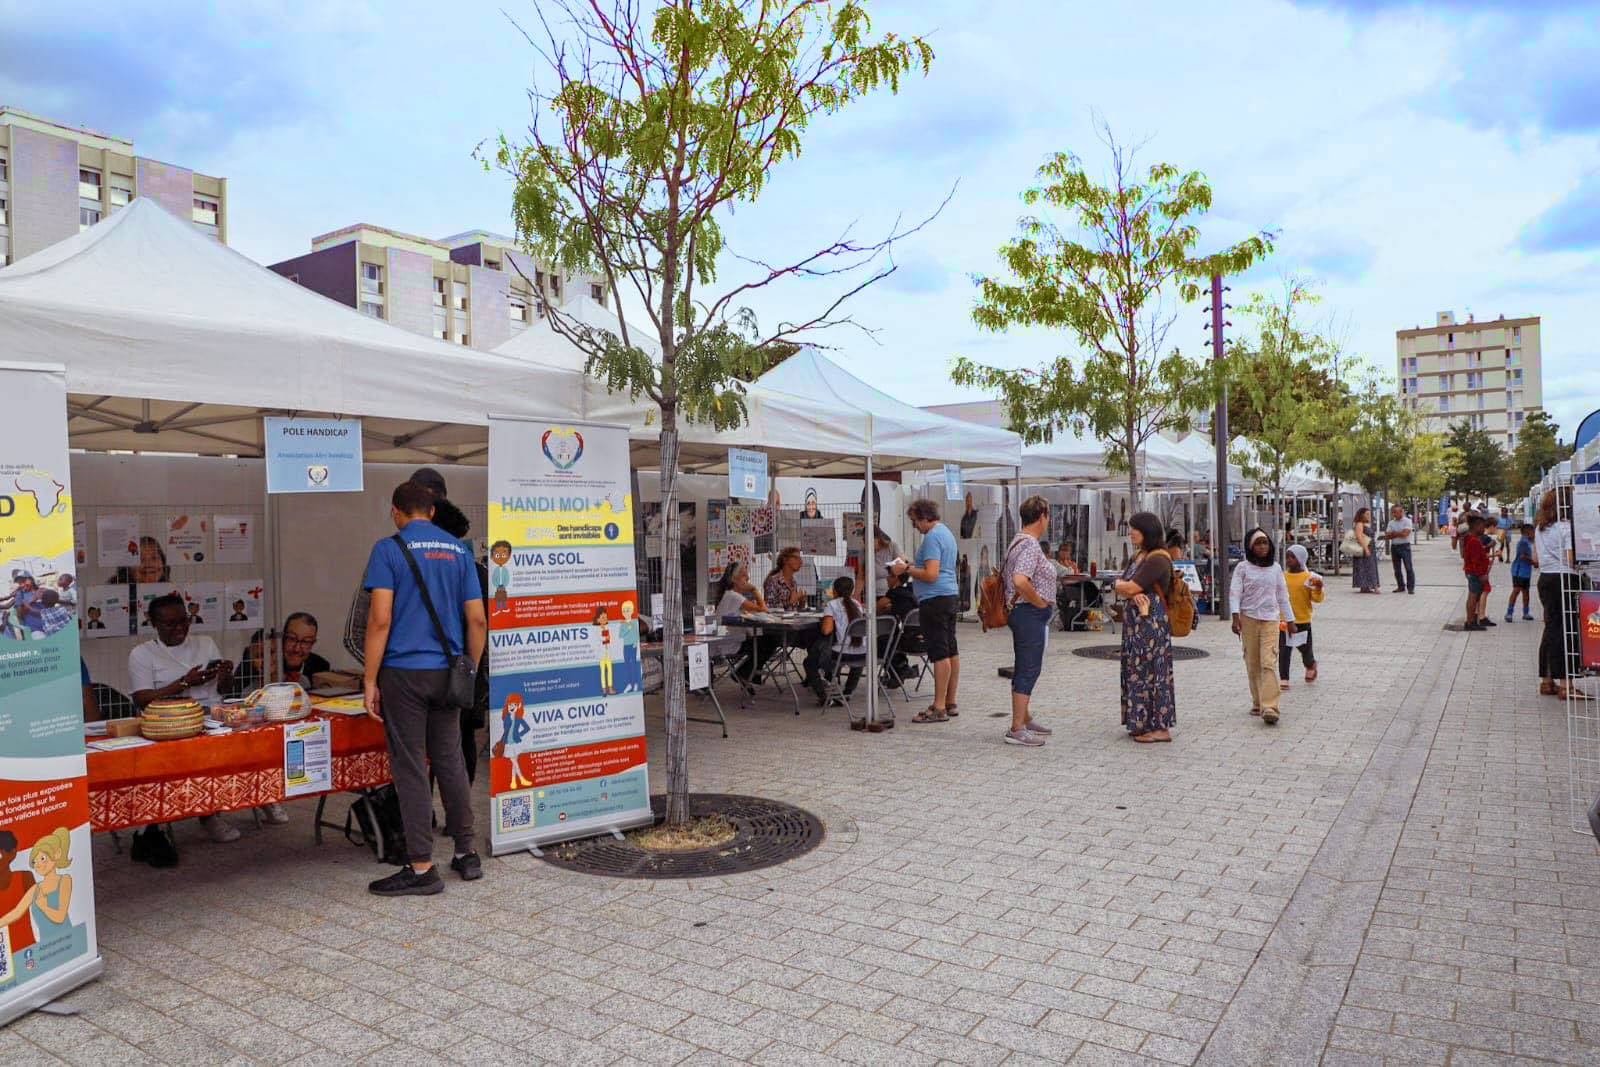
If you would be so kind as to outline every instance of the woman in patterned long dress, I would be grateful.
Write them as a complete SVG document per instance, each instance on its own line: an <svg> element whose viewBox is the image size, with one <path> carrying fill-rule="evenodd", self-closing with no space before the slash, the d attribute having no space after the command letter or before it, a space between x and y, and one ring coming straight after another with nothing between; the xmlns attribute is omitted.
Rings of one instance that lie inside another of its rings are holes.
<svg viewBox="0 0 1600 1067"><path fill-rule="evenodd" d="M1162 523L1152 512L1139 512L1128 520L1129 536L1136 553L1114 588L1123 601L1121 684L1122 723L1137 743L1169 742L1176 717L1170 624L1164 604L1174 578L1171 560L1162 547L1165 542Z"/></svg>
<svg viewBox="0 0 1600 1067"><path fill-rule="evenodd" d="M1358 592L1376 594L1382 592L1372 531L1371 509L1364 507L1356 512L1353 524L1355 534L1365 550L1363 555L1353 558L1352 571L1352 585Z"/></svg>

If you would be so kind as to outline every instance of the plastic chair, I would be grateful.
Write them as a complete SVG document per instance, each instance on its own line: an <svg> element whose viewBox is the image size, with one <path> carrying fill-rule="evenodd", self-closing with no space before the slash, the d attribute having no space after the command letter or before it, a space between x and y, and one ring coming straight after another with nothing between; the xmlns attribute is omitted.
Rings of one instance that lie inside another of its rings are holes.
<svg viewBox="0 0 1600 1067"><path fill-rule="evenodd" d="M912 700L905 690L906 681L893 666L896 657L899 653L905 629L901 622L893 616L878 616L878 632L881 640L887 632L888 640L884 647L880 664L879 687L885 698L886 703L890 699L889 688L884 682L885 678L891 680L894 688L899 691L904 701L908 703Z"/></svg>

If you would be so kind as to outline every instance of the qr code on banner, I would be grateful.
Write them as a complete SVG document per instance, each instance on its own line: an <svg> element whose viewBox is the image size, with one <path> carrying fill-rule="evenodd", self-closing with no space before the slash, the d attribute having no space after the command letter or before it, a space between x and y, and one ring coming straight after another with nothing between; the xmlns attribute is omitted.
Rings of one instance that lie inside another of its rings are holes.
<svg viewBox="0 0 1600 1067"><path fill-rule="evenodd" d="M500 817L500 830L505 831L530 828L533 823L531 798L527 795L502 798L499 803Z"/></svg>

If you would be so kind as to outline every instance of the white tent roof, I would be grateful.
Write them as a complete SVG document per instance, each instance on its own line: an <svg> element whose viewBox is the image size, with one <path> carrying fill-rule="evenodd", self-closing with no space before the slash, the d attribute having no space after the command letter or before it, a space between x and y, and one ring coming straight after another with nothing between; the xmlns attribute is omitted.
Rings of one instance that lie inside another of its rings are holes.
<svg viewBox="0 0 1600 1067"><path fill-rule="evenodd" d="M826 407L843 415L871 416L871 438L875 455L887 458L895 465L924 467L931 463L951 462L966 465L1016 465L1021 455L1021 438L1013 432L943 416L900 401L850 374L809 344L758 378L756 386L821 402Z"/></svg>
<svg viewBox="0 0 1600 1067"><path fill-rule="evenodd" d="M71 444L88 449L251 454L259 451L262 413L330 413L362 417L367 459L398 461L482 457L486 412L571 415L581 398L582 375L413 335L306 290L211 239L146 198L139 198L109 219L0 271L0 350L8 359L59 362L67 366Z"/></svg>
<svg viewBox="0 0 1600 1067"><path fill-rule="evenodd" d="M1175 443L1175 447L1187 457L1197 479L1207 484L1214 484L1216 480L1216 462L1215 449L1204 436L1197 433L1191 433L1182 440ZM1246 480L1241 469L1236 464L1228 463L1227 472L1230 484L1238 486L1244 485Z"/></svg>
<svg viewBox="0 0 1600 1067"><path fill-rule="evenodd" d="M1125 473L1112 474L1105 465L1105 447L1102 442L1070 428L1058 429L1050 442L1026 445L1022 450L1021 472L1024 482L1059 482L1126 481ZM1141 477L1149 482L1190 484L1206 481L1188 453L1172 442L1155 435L1140 453ZM1002 467L967 472L968 479L975 481L1010 480L1012 472Z"/></svg>

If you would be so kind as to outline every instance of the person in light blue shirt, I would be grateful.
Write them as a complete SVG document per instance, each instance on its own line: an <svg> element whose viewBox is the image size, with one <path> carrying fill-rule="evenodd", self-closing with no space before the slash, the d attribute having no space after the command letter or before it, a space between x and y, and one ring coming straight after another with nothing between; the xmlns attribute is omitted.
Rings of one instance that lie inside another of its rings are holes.
<svg viewBox="0 0 1600 1067"><path fill-rule="evenodd" d="M957 575L957 542L951 530L941 522L937 504L928 499L918 499L908 509L909 519L922 538L910 564L902 562L891 568L895 574L909 574L918 603L919 621L927 656L933 669L935 683L933 704L912 718L914 723L942 722L958 713L955 699L959 676L959 659L955 628L959 605Z"/></svg>

